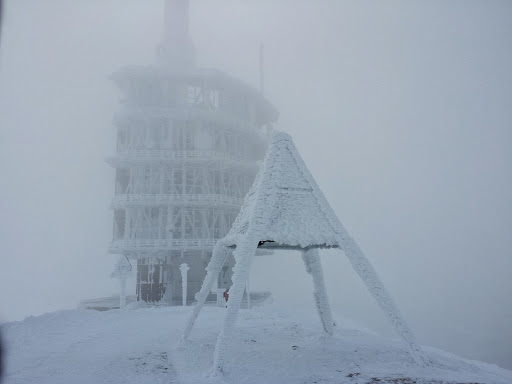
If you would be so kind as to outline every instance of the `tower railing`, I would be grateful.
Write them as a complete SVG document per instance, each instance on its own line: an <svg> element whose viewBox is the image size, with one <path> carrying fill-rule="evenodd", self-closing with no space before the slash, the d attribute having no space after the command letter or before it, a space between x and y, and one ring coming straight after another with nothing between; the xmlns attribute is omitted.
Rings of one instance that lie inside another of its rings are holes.
<svg viewBox="0 0 512 384"><path fill-rule="evenodd" d="M245 132L250 131L257 132L257 125L255 122L226 111L216 110L193 106L183 107L145 106L126 104L123 108L114 114L114 122L121 128L123 128L123 123L132 118L143 118L148 117L169 119L170 118L185 120L191 119L195 120L214 121L228 125L230 128Z"/></svg>
<svg viewBox="0 0 512 384"><path fill-rule="evenodd" d="M161 161L166 162L171 162L187 160L188 161L226 161L239 164L239 165L254 166L255 162L240 156L217 151L196 151L192 150L182 151L178 151L159 149L127 149L118 151L115 156L107 158L107 162L112 164L129 163L138 163L157 162Z"/></svg>
<svg viewBox="0 0 512 384"><path fill-rule="evenodd" d="M178 205L185 205L188 203L198 204L212 206L220 205L240 208L243 203L243 198L226 196L227 195L215 194L135 194L119 194L114 197L112 201L112 208L123 208L129 206L142 206L165 205L169 204Z"/></svg>
<svg viewBox="0 0 512 384"><path fill-rule="evenodd" d="M144 252L164 251L173 250L202 250L211 251L215 245L217 239L135 239L131 240L115 240L110 243L109 250L111 253Z"/></svg>

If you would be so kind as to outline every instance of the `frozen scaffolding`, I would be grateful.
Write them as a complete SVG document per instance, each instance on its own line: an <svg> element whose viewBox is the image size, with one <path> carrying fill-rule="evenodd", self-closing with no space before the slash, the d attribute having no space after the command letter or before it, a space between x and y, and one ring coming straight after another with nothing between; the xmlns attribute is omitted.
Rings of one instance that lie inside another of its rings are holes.
<svg viewBox="0 0 512 384"><path fill-rule="evenodd" d="M108 251L137 260L137 299L151 302L164 300L181 302L182 296L180 265L186 262L190 267L187 286L188 299L192 300L199 288L215 242L226 235L238 214L244 198L258 171L258 162L263 159L267 143L265 129L277 120L278 112L257 90L218 70L197 68L194 63L194 49L188 33L188 0L166 0L164 39L158 50L158 64L153 66L126 66L111 76L124 95L121 108L114 119L117 130L117 153L107 160L116 170L115 193L112 203L114 214L113 239ZM231 270L228 261L219 279L219 287L229 287Z"/></svg>

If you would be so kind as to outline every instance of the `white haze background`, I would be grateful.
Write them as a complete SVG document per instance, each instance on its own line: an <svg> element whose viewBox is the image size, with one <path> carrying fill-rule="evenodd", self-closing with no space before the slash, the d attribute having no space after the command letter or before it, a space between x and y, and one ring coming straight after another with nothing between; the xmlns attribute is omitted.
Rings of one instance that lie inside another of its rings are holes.
<svg viewBox="0 0 512 384"><path fill-rule="evenodd" d="M291 1L231 1L193 0L191 6L191 29L199 66L216 67L258 86L258 45L265 44L265 93L281 112L278 127L291 133L301 154L338 215L371 260L421 342L512 369L512 252L512 3L507 1ZM74 308L79 300L107 296L118 291L117 282L108 278L116 259L105 252L112 233L112 213L108 208L113 192L114 172L103 160L115 150L115 130L111 123L120 96L107 76L125 64L153 64L163 25L163 1L121 0L60 1L12 0L5 3L0 59L0 319L9 321L64 308ZM323 259L331 302L335 313L392 336L390 327L343 257L328 251ZM251 279L253 289L271 289L279 303L293 311L313 311L311 284L297 254L256 259Z"/></svg>

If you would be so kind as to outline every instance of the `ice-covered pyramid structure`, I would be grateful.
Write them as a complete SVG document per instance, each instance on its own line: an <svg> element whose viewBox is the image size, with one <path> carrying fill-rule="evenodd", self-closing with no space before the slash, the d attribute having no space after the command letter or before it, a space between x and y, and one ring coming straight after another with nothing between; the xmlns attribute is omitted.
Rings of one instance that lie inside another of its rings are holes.
<svg viewBox="0 0 512 384"><path fill-rule="evenodd" d="M412 356L421 366L429 363L399 311L371 265L357 244L344 228L317 185L288 134L276 131L273 135L264 163L245 199L244 204L228 235L216 244L201 290L195 297L198 301L186 327L183 339L187 338L213 284L229 254L233 252L236 262L224 324L217 341L213 368L218 372L222 371L226 344L233 331L252 261L257 248L294 249L301 251L307 272L312 275L315 288L314 293L315 301L324 331L332 335L333 323L318 252L322 248L339 248L345 253L354 269L362 279L371 293L392 323L397 332L407 345Z"/></svg>
<svg viewBox="0 0 512 384"><path fill-rule="evenodd" d="M251 232L258 235L258 240L268 242L266 246L277 245L303 248L312 247L330 247L338 245L339 231L336 218L295 148L289 135L284 133L275 133L263 169L258 175L251 189L246 197L241 211L224 241L229 246L240 244L241 240Z"/></svg>

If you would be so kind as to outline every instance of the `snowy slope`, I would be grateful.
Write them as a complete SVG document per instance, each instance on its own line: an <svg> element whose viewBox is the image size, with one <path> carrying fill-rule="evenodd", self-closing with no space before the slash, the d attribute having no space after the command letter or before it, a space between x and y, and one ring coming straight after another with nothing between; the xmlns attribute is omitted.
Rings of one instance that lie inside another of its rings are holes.
<svg viewBox="0 0 512 384"><path fill-rule="evenodd" d="M6 383L56 383L197 383L208 382L207 375L212 363L213 350L225 309L213 307L204 308L186 345L177 345L191 307L171 307L167 308L144 308L100 312L85 310L61 311L1 325L8 350ZM224 382L229 383L414 383L512 383L512 372L484 363L465 360L438 350L426 348L427 353L437 363L434 369L423 369L416 366L400 341L383 338L362 330L337 326L333 337L323 336L320 322L315 313L297 316L279 312L275 306L240 311L233 345L227 349Z"/></svg>

